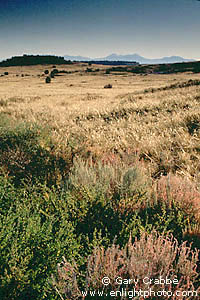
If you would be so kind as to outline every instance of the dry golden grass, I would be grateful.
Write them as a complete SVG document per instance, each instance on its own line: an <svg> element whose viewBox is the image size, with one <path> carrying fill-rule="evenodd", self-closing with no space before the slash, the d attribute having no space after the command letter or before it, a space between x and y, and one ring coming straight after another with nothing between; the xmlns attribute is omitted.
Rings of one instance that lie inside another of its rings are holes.
<svg viewBox="0 0 200 300"><path fill-rule="evenodd" d="M32 292L36 282L39 298L46 293L43 289L52 270L53 264L65 251L70 259L78 258L80 267L91 247L98 245L109 245L117 236L117 243L123 245L131 234L134 238L142 231L157 230L163 234L169 231L180 241L184 239L199 249L200 225L200 83L198 74L155 75L134 75L130 73L116 74L105 74L106 67L92 66L93 69L101 68L99 72L85 72L88 65L79 64L56 67L69 72L55 77L50 84L46 84L44 70L52 71L52 66L14 67L0 68L0 75L7 71L8 75L0 76L0 167L3 180L0 187L2 192L2 238L10 242L2 244L5 274L3 287L5 292L17 299ZM162 261L167 261L166 266L173 264L165 254L166 244L171 251L171 257L177 257L176 261L180 261L181 272L187 269L186 277L180 272L178 264L176 269L166 269L173 276L177 274L182 276L181 289L190 288L196 281L196 273L191 275L191 282L189 286L188 263L195 271L198 252L194 256L184 241L180 249L170 236L160 235L145 237L146 233L142 237L124 251L131 254L136 266L131 266L131 261L124 257L127 268L124 273L131 278L144 273L144 263L140 264L140 256L144 257L143 252L147 253L147 259L150 264L146 272L151 272ZM111 246L102 254L94 249L91 259L101 258L104 263L95 265L90 259L91 267L105 267L112 254L121 253L118 246ZM65 261L66 270L61 275L69 281L69 287L76 270ZM32 123L24 126L14 126L24 121ZM109 268L112 264L118 268L118 262L110 261ZM6 180L10 178L14 186L9 186ZM105 89L106 84L111 84L113 88ZM76 293L77 285L70 285ZM33 270L29 265L40 266ZM48 128L31 125L35 123ZM88 274L94 276L90 267ZM134 247L143 250L134 252ZM187 259L191 253L191 262ZM50 131L53 139L48 136ZM43 264L46 268L43 273Z"/></svg>
<svg viewBox="0 0 200 300"><path fill-rule="evenodd" d="M63 74L54 78L50 84L45 84L45 75L41 76L46 68L52 71L52 66L13 67L5 68L0 68L0 75L7 71L10 75L0 77L0 112L11 116L15 119L28 121L50 126L53 135L57 140L59 145L65 145L69 137L73 135L80 138L86 150L94 157L101 157L106 153L118 153L124 160L131 161L136 155L139 160L143 160L150 175L155 179L172 172L198 181L200 168L200 132L199 128L200 116L200 86L196 85L188 87L174 88L163 90L157 89L177 83L186 82L191 79L199 79L199 74L147 75L149 76L134 75L130 73L113 74L105 75L105 67L91 65L93 69L100 68L100 72L90 73L85 72L87 64L76 64L78 65L60 66L57 69L71 71L71 74ZM113 85L113 89L104 89L104 86L109 83ZM21 78L21 74L29 74ZM155 89L152 93L151 88Z"/></svg>

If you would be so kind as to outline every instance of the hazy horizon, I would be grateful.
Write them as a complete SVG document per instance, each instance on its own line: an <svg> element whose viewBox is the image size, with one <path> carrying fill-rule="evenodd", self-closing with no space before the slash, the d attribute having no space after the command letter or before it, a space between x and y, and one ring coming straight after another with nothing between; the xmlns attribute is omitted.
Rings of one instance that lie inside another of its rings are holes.
<svg viewBox="0 0 200 300"><path fill-rule="evenodd" d="M96 59L100 58L100 59L114 54L115 55L119 56L132 55L137 55L145 58L146 59L161 59L167 57L173 57L171 56L178 57L182 57L179 55L174 55L158 57L148 57L140 55L140 53L108 53L107 55L103 56L93 57L95 56L80 55L82 54L77 55L66 53L62 55L53 54L47 53L23 53L19 55L13 55L9 57L7 57L1 58L0 56L0 61L3 60L9 59L15 56L32 55L48 55L63 56L61 57L67 56L82 57L86 57L90 59ZM191 58L185 57L182 58L189 59L200 60L200 57L199 59L195 59L190 57Z"/></svg>
<svg viewBox="0 0 200 300"><path fill-rule="evenodd" d="M14 56L26 54L57 55L62 56L66 55L79 56L84 56L93 58L104 57L113 53L121 55L132 54L136 53L147 58L159 58L169 56L180 56L189 59L200 59L200 40L196 40L199 34L200 22L200 2L193 0L114 0L107 1L103 0L76 0L67 1L61 0L57 2L50 0L43 2L36 0L22 0L15 2L8 0L0 3L0 60Z"/></svg>

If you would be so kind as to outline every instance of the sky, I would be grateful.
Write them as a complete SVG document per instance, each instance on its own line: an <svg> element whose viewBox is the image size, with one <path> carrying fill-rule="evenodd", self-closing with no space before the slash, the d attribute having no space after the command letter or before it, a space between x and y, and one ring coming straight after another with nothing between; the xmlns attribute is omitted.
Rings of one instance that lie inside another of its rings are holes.
<svg viewBox="0 0 200 300"><path fill-rule="evenodd" d="M87 56L93 58L106 56L112 53L123 54L131 54L136 53L148 58L159 58L165 56L178 55L185 58L200 59L200 1L192 0L70 0L72 1L64 0L0 0L0 59L8 58L15 55L32 54L75 55Z"/></svg>

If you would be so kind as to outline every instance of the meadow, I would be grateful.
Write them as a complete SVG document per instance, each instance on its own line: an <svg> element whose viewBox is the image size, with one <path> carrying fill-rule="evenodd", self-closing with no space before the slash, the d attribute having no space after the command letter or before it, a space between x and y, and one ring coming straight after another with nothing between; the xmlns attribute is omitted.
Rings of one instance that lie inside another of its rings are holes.
<svg viewBox="0 0 200 300"><path fill-rule="evenodd" d="M200 293L199 258L200 240L200 73L154 74L134 74L126 72L106 72L107 66L80 64L62 65L56 67L60 72L46 84L44 70L54 70L52 65L41 66L15 67L0 68L0 277L0 299L28 299L83 299L82 290L103 289L101 279L108 275L112 284L103 287L105 292L122 289L124 285L117 286L113 283L116 277L142 279L147 273L149 278L165 277L179 280L179 286L171 285L167 287L169 292L194 290ZM181 298L175 295L173 299L199 299L194 295L185 295ZM163 286L152 283L149 287L158 290ZM148 288L142 283L136 287L143 289ZM98 299L111 299L105 296ZM105 88L109 83L112 88ZM159 299L169 299L164 296ZM151 297L145 299L158 299ZM89 294L85 299L90 299Z"/></svg>

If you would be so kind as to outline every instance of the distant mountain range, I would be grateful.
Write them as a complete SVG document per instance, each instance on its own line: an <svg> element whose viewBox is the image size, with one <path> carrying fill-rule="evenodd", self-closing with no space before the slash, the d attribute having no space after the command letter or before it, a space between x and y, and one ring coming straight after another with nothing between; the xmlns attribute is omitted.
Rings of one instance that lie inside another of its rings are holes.
<svg viewBox="0 0 200 300"><path fill-rule="evenodd" d="M78 56L74 56L66 55L64 56L65 60L80 61L98 61L102 60L113 61L135 61L140 63L141 64L158 64L184 62L189 62L196 61L193 59L186 59L182 57L178 56L162 57L164 58L149 59L136 54L119 55L114 53L112 54L102 58L95 58L93 59L88 57Z"/></svg>

